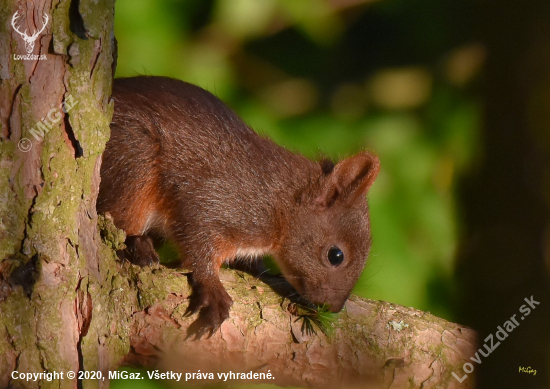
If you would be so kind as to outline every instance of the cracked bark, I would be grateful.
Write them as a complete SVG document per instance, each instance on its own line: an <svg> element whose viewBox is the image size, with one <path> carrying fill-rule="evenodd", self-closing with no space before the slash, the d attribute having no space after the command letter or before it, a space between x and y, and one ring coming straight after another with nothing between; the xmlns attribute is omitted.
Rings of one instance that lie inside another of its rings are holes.
<svg viewBox="0 0 550 389"><path fill-rule="evenodd" d="M1 3L0 8L0 115L0 356L0 387L75 387L78 383L74 380L32 382L14 381L9 377L12 370L26 372L94 370L107 366L112 367L121 357L126 348L122 339L99 358L102 346L97 330L89 330L91 322L100 323L105 315L93 311L93 305L103 301L96 291L106 280L111 269L99 267L99 258L113 260L111 252L100 244L95 205L99 183L99 170L102 152L108 136L112 105L110 98L112 77L113 25L114 2L37 0L33 2L9 0ZM25 60L13 56L26 54L23 38L12 28L10 21L17 10L20 16L18 25L31 34L42 26L44 13L49 16L49 22L36 41L32 55L46 55L46 60ZM17 145L26 137L32 148L24 153ZM40 126L45 131L43 136L34 137L31 130L38 131ZM74 31L79 28L86 32L86 36L77 36ZM70 95L76 103L71 108Z"/></svg>
<svg viewBox="0 0 550 389"><path fill-rule="evenodd" d="M190 292L187 279L181 271L159 267L142 269L117 261L114 252L123 240L123 235L95 211L102 151L107 140L112 109L110 98L114 51L113 24L114 1L35 1L7 0L0 6L0 71L0 359L0 388L108 387L108 381L44 380L31 382L10 379L13 369L23 373L85 371L102 371L105 377L122 363L187 372L271 372L275 379L268 382L284 385L327 387L468 387L472 385L471 375L461 385L451 374L463 377L462 366L473 354L474 335L471 330L413 309L353 297L333 324L332 335L301 333L302 320L290 314L289 304L259 281L237 271L222 270L223 282L235 301L230 318L210 340L184 341L187 327L195 317L183 318ZM12 54L25 54L23 41L8 22L18 9L30 31L34 31L46 12L50 17L50 23L35 44L35 54L46 54L47 60L15 60ZM39 139L34 138L30 131L55 108L62 117ZM22 152L17 145L23 137L33 142L29 152ZM77 102L66 114L60 107L70 96Z"/></svg>
<svg viewBox="0 0 550 389"><path fill-rule="evenodd" d="M135 274L136 293L140 296L140 305L132 308L132 321L129 334L132 351L126 356L123 364L184 373L211 373L246 372L271 373L275 378L264 382L285 386L386 388L473 388L472 374L461 383L453 376L453 372L461 379L465 374L461 368L475 352L475 334L473 330L444 320L425 312L380 301L374 301L352 296L343 312L337 315L326 336L319 328L312 334L301 332L304 319L291 313L292 304L254 277L235 270L222 270L221 279L234 301L230 317L211 338L198 341L185 341L186 330L195 317L183 317L190 291L185 274L179 271L158 267L150 269L140 269ZM209 384L216 380L189 380L197 384Z"/></svg>

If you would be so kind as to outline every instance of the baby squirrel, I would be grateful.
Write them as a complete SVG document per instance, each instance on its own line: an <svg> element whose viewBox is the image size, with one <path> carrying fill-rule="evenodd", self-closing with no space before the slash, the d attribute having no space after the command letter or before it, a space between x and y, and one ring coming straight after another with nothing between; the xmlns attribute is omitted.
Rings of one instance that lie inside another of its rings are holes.
<svg viewBox="0 0 550 389"><path fill-rule="evenodd" d="M111 127L111 137L106 146L101 169L101 183L97 206L99 212L110 212L116 226L127 233L126 243L131 261L143 265L159 260L151 237L169 238L177 246L183 265L192 269L192 293L187 311L188 315L200 312L190 329L197 337L214 332L228 316L232 301L219 279L219 266L236 258L272 255L285 277L301 296L315 304L327 304L334 313L340 311L362 271L371 246L368 206L365 195L379 172L379 159L369 152L361 152L334 165L328 160L316 162L294 153L257 134L220 100L212 94L192 84L164 77L141 76L114 80L113 92L115 107Z"/></svg>

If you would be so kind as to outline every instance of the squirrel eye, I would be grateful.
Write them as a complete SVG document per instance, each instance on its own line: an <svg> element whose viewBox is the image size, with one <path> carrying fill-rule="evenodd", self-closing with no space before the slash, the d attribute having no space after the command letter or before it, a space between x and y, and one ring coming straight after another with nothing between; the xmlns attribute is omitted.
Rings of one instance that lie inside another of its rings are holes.
<svg viewBox="0 0 550 389"><path fill-rule="evenodd" d="M343 262L344 258L344 254L338 247L334 246L329 249L327 256L329 261L333 266L337 266L341 264Z"/></svg>

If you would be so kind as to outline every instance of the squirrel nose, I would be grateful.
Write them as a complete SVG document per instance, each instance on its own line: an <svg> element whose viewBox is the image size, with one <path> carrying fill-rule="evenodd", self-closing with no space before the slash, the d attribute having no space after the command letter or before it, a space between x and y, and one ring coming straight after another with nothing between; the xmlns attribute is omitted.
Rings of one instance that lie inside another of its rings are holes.
<svg viewBox="0 0 550 389"><path fill-rule="evenodd" d="M335 313L340 312L343 308L350 294L342 295L341 294L337 296L327 296L325 299L325 304L331 312Z"/></svg>
<svg viewBox="0 0 550 389"><path fill-rule="evenodd" d="M315 298L311 298L307 291L303 296L312 303L317 305L326 307L330 311L334 313L340 312L343 308L348 298L350 293L348 291L347 293L340 289L328 288L323 288L315 290Z"/></svg>
<svg viewBox="0 0 550 389"><path fill-rule="evenodd" d="M345 299L332 302L328 303L330 304L329 310L334 313L340 312L343 308L347 300L347 296Z"/></svg>

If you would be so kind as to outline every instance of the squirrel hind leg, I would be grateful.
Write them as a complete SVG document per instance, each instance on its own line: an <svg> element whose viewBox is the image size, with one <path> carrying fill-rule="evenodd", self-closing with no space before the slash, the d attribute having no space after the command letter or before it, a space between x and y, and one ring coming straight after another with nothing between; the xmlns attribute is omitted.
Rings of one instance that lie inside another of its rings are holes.
<svg viewBox="0 0 550 389"><path fill-rule="evenodd" d="M128 236L125 242L126 248L119 253L123 258L128 260L132 263L141 267L149 266L159 262L159 256L154 247L153 240L150 236L144 235L137 236Z"/></svg>

